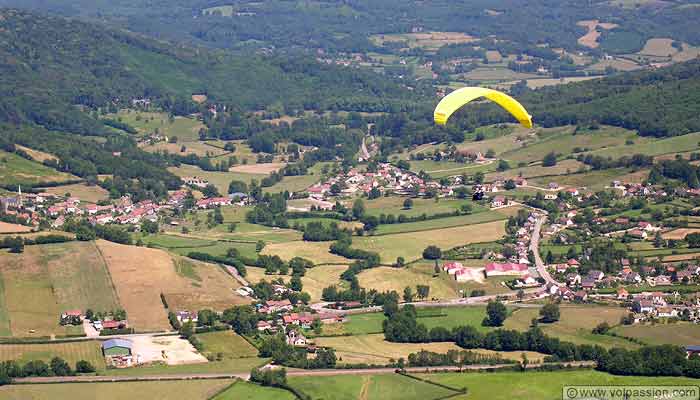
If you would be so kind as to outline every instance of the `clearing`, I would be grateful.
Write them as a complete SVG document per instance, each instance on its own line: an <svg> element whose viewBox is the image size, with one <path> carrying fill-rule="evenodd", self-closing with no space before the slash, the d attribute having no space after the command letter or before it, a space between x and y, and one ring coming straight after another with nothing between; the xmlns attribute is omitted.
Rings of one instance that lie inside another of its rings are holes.
<svg viewBox="0 0 700 400"><path fill-rule="evenodd" d="M619 25L612 23L602 23L597 20L585 20L577 22L577 25L587 28L588 32L583 36L578 39L578 43L583 46L591 48L596 48L599 46L598 39L601 34L597 29L599 27L602 29L608 30L616 28Z"/></svg>
<svg viewBox="0 0 700 400"><path fill-rule="evenodd" d="M43 189L43 191L59 196L65 196L67 193L71 195L66 197L78 197L82 202L96 203L102 200L109 200L109 192L101 187L96 185L89 185L82 183L77 184L56 186Z"/></svg>
<svg viewBox="0 0 700 400"><path fill-rule="evenodd" d="M66 181L79 180L79 178L70 174L61 172L34 161L28 160L16 154L7 152L0 150L0 182L6 187L13 187L18 185L31 186L41 183L50 182L62 182Z"/></svg>

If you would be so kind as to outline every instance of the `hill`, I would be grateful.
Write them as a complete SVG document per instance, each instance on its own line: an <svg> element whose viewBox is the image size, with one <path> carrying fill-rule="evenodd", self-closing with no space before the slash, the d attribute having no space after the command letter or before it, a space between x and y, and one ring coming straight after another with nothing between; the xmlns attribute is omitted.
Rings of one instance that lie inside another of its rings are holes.
<svg viewBox="0 0 700 400"><path fill-rule="evenodd" d="M324 109L342 107L349 110L382 111L402 103L409 90L372 72L321 64L312 59L301 57L266 57L258 55L237 56L190 47L176 46L98 25L3 8L0 12L0 88L5 95L0 99L0 121L15 123L34 122L49 129L85 134L106 134L106 128L98 121L74 106L90 111L100 107L131 107L133 99L147 99L176 114L185 114L198 110L190 98L192 94L206 94L210 101L250 110L262 109L276 103L290 109Z"/></svg>

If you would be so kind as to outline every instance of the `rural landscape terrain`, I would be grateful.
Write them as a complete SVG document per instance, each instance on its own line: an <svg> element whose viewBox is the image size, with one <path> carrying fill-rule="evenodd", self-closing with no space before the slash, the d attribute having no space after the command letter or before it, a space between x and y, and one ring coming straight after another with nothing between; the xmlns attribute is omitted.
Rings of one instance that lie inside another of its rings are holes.
<svg viewBox="0 0 700 400"><path fill-rule="evenodd" d="M527 0L424 1L404 0L269 0L0 0L0 399L232 399L371 400L626 398L565 391L572 386L683 388L683 393L628 398L700 398L700 5L696 0Z"/></svg>

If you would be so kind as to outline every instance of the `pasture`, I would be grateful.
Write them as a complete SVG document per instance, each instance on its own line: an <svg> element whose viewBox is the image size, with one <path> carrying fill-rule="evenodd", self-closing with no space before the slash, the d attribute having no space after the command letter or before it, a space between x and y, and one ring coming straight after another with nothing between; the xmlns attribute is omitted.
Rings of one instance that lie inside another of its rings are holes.
<svg viewBox="0 0 700 400"><path fill-rule="evenodd" d="M402 206L406 198L397 196L390 196L388 197L382 197L371 200L365 200L366 214L377 216L381 214L392 214L396 216L403 215L408 217L419 216L423 214L430 215L440 213L446 213L453 212L460 209L462 205L467 205L471 206L474 213L487 210L487 208L474 203L471 199L441 199L437 202L433 199L417 198L411 199L413 204L410 209L406 209ZM345 206L351 207L352 203Z"/></svg>
<svg viewBox="0 0 700 400"><path fill-rule="evenodd" d="M217 358L220 354L223 358L232 359L246 358L253 357L257 357L258 350L242 337L230 329L225 331L221 331L198 334L195 336L202 342L203 348L203 354L208 358Z"/></svg>
<svg viewBox="0 0 700 400"><path fill-rule="evenodd" d="M232 382L228 380L184 380L182 381L141 382L78 383L52 384L11 385L0 387L0 397L9 400L45 400L62 399L85 400L130 400L135 398L161 400L207 400Z"/></svg>
<svg viewBox="0 0 700 400"><path fill-rule="evenodd" d="M61 172L34 161L28 160L16 154L7 152L0 150L0 181L4 186L16 188L17 185L30 186L45 182L59 182L80 179L70 174Z"/></svg>
<svg viewBox="0 0 700 400"><path fill-rule="evenodd" d="M323 265L307 269L305 275L301 279L303 287L303 291L308 292L312 301L320 301L323 288L333 285L342 286L340 276L348 268L347 265ZM247 267L247 275L245 279L249 282L253 283L257 283L263 280L270 281L281 278L286 284L291 279L291 275L266 275L263 268L251 267Z"/></svg>
<svg viewBox="0 0 700 400"><path fill-rule="evenodd" d="M106 117L119 120L131 126L141 135L153 134L158 130L159 134L170 137L176 136L179 142L193 142L198 140L199 136L199 129L205 126L199 121L191 118L183 117L175 117L171 119L167 113L163 112L147 112L127 109L119 111L117 114L111 114Z"/></svg>
<svg viewBox="0 0 700 400"><path fill-rule="evenodd" d="M8 234L23 233L27 233L32 231L32 227L0 221L0 234Z"/></svg>
<svg viewBox="0 0 700 400"><path fill-rule="evenodd" d="M275 243L266 245L261 254L268 255L278 255L284 260L289 260L295 257L300 257L308 259L312 261L316 264L324 263L335 264L348 264L349 260L341 256L329 253L330 242L315 242L293 241L284 243Z"/></svg>
<svg viewBox="0 0 700 400"><path fill-rule="evenodd" d="M205 171L198 167L190 165L182 164L178 167L169 167L168 170L178 176L183 177L190 177L195 176L206 180L217 188L221 194L228 193L228 189L229 183L233 180L237 180L245 182L249 184L254 178L259 181L268 175L264 174L253 174L233 172Z"/></svg>
<svg viewBox="0 0 700 400"><path fill-rule="evenodd" d="M44 336L82 333L82 327L63 327L58 324L60 313L65 310L74 309L101 311L111 311L120 307L119 302L104 261L92 242L69 242L69 243L27 246L23 254L0 253L0 264L4 265L0 273L2 280L0 287L0 336Z"/></svg>
<svg viewBox="0 0 700 400"><path fill-rule="evenodd" d="M600 345L604 347L615 347L636 348L637 345L624 339L605 335L595 335L591 333L592 329L602 322L606 322L611 325L615 325L619 323L621 317L630 313L627 309L620 307L590 306L564 306L560 308L561 317L559 321L549 324L542 323L538 326L548 335L577 344L583 344ZM505 321L504 327L508 329L527 330L531 323L532 319L539 318L539 308L520 308L513 312Z"/></svg>
<svg viewBox="0 0 700 400"><path fill-rule="evenodd" d="M617 334L628 337L633 337L639 339L648 344L654 345L667 344L672 344L682 346L696 344L700 335L700 325L683 322L668 324L659 323L654 325L646 324L642 325L638 324L626 326L619 326L613 329Z"/></svg>
<svg viewBox="0 0 700 400"><path fill-rule="evenodd" d="M405 287L411 287L414 293L416 292L416 285L426 285L430 286L429 299L449 299L459 297L454 287L450 286L447 282L439 277L433 278L432 274L432 270L427 273L411 268L378 267L362 271L358 276L361 287L369 289L374 289L380 292L389 291L393 290L402 294Z"/></svg>
<svg viewBox="0 0 700 400"><path fill-rule="evenodd" d="M25 152L35 161L41 163L48 160L59 161L57 157L51 154L37 150L17 144L14 144L16 148Z"/></svg>
<svg viewBox="0 0 700 400"><path fill-rule="evenodd" d="M15 360L21 363L25 363L32 360L42 360L48 363L54 357L60 357L67 361L71 368L75 368L76 361L84 360L89 361L98 370L104 370L105 366L104 358L102 354L101 346L99 341L90 341L60 342L45 344L0 344L0 361L11 360Z"/></svg>
<svg viewBox="0 0 700 400"><path fill-rule="evenodd" d="M82 183L77 184L65 185L46 188L44 191L58 196L63 196L70 193L70 196L79 198L82 201L92 203L96 203L100 201L109 199L109 192L101 187L96 185L89 185Z"/></svg>
<svg viewBox="0 0 700 400"><path fill-rule="evenodd" d="M406 359L409 354L423 350L431 351L441 353L445 353L450 350L460 350L460 348L451 342L415 343L395 343L384 341L384 334L368 334L362 335L331 337L318 337L313 340L315 344L321 346L326 346L334 348L339 363L354 364L354 363L385 364L389 363L391 359L396 360L402 357Z"/></svg>
<svg viewBox="0 0 700 400"><path fill-rule="evenodd" d="M562 387L567 385L697 385L697 380L689 378L665 377L617 376L592 370L572 370L570 371L544 372L537 372L453 373L425 374L415 374L416 377L457 388L467 388L469 394L452 398L458 400L477 399L510 400L515 398L547 400L562 399Z"/></svg>
<svg viewBox="0 0 700 400"><path fill-rule="evenodd" d="M648 156L654 156L675 153L679 153L698 150L700 147L698 144L700 141L700 132L661 139L648 141L635 139L635 145L625 146L618 146L594 151L590 153L592 154L606 157L610 156L614 158L618 158L623 155L644 154Z"/></svg>
<svg viewBox="0 0 700 400"><path fill-rule="evenodd" d="M357 237L353 238L353 247L379 252L383 263L393 263L400 256L409 261L421 258L424 248L430 245L434 245L446 250L461 245L478 242L493 241L501 238L505 232L505 223L500 221L486 223L416 232L402 233L389 235Z"/></svg>
<svg viewBox="0 0 700 400"><path fill-rule="evenodd" d="M283 389L269 387L265 387L249 382L239 380L222 392L210 399L211 400L295 400L296 398L291 392Z"/></svg>
<svg viewBox="0 0 700 400"><path fill-rule="evenodd" d="M396 374L383 374L379 375L354 375L319 377L307 377L297 376L289 378L290 385L308 396L313 400L331 399L338 400L412 400L416 399L429 400L444 398L457 392L449 389Z"/></svg>

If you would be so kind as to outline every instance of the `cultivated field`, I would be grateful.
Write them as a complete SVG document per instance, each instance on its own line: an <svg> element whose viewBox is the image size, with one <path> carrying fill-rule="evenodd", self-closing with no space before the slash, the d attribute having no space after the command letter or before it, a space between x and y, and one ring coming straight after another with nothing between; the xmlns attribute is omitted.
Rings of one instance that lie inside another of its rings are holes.
<svg viewBox="0 0 700 400"><path fill-rule="evenodd" d="M47 384L21 385L13 385L0 387L0 397L9 400L45 400L62 399L85 400L130 400L138 398L142 399L167 400L206 400L230 384L231 380L192 380L190 381L141 382L91 383Z"/></svg>
<svg viewBox="0 0 700 400"><path fill-rule="evenodd" d="M667 240L671 239L676 240L683 240L688 234L695 233L699 233L700 229L696 228L677 228L662 234L662 238Z"/></svg>
<svg viewBox="0 0 700 400"><path fill-rule="evenodd" d="M379 252L383 262L388 263L394 263L397 257L402 256L408 261L414 260L422 257L422 250L429 245L435 245L446 250L461 245L471 243L493 241L501 238L505 232L504 222L500 221L427 231L403 233L389 235L357 237L353 239L353 247Z"/></svg>
<svg viewBox="0 0 700 400"><path fill-rule="evenodd" d="M25 152L35 161L42 163L48 160L58 160L58 158L54 155L37 150L26 147L21 145L15 144L15 147Z"/></svg>
<svg viewBox="0 0 700 400"><path fill-rule="evenodd" d="M385 375L356 375L320 377L293 377L289 379L290 385L307 395L313 400L331 399L336 400L409 400L430 400L444 398L457 392L445 388L395 374L387 374Z"/></svg>
<svg viewBox="0 0 700 400"><path fill-rule="evenodd" d="M268 175L279 170L284 167L287 163L263 163L259 164L240 165L230 168L230 171L235 172L251 174L264 174Z"/></svg>
<svg viewBox="0 0 700 400"><path fill-rule="evenodd" d="M304 291L310 294L312 301L320 301L323 289L332 285L341 285L340 275L349 267L346 265L322 265L307 269L305 275L301 278ZM288 275L284 276L280 275L266 275L263 268L249 267L248 266L246 280L255 283L265 280L269 281L280 278L287 283L292 277Z"/></svg>
<svg viewBox="0 0 700 400"><path fill-rule="evenodd" d="M597 20L585 20L577 22L577 25L587 28L588 32L583 36L578 39L578 43L583 46L591 48L597 48L599 44L598 39L601 34L597 29L599 27L602 29L608 30L613 29L619 25L611 23L601 23Z"/></svg>
<svg viewBox="0 0 700 400"><path fill-rule="evenodd" d="M329 248L331 242L314 242L294 241L292 242L267 244L260 254L271 255L277 255L286 260L296 257L301 257L311 260L317 264L323 263L336 264L346 264L350 262L346 258L330 253Z"/></svg>
<svg viewBox="0 0 700 400"><path fill-rule="evenodd" d="M186 260L187 266L180 265L179 271L170 255L161 250L121 245L99 240L98 246L107 263L122 304L128 313L130 324L140 331L167 330L171 328L165 310L160 298L162 292L166 298L169 306L172 310L198 310L202 308L212 308L218 310L247 301L233 292L239 286L237 282L218 266ZM143 268L143 260L149 260L149 268ZM176 259L182 264L182 259Z"/></svg>
<svg viewBox="0 0 700 400"><path fill-rule="evenodd" d="M24 233L31 232L32 228L31 227L22 225L9 223L0 221L0 234L17 233Z"/></svg>
<svg viewBox="0 0 700 400"><path fill-rule="evenodd" d="M59 182L80 179L75 176L55 170L37 162L28 160L17 155L0 150L0 181L5 185L13 186L20 185L28 186L43 182Z"/></svg>
<svg viewBox="0 0 700 400"><path fill-rule="evenodd" d="M191 141L193 142L180 142L176 143L160 142L148 146L144 146L143 149L147 151L166 151L172 154L178 154L182 155L195 154L201 157L217 157L230 153L223 149L205 142L197 141L198 142Z"/></svg>
<svg viewBox="0 0 700 400"><path fill-rule="evenodd" d="M614 158L618 158L623 155L644 154L650 156L654 156L672 153L678 153L694 151L700 148L698 144L700 140L700 132L667 138L649 141L635 139L635 144L630 146L615 147L593 151L592 154L606 157L610 156Z"/></svg>
<svg viewBox="0 0 700 400"><path fill-rule="evenodd" d="M166 112L146 112L131 110L122 110L118 114L108 115L108 118L118 119L136 129L141 134L154 134L157 128L160 135L164 135L169 137L176 136L178 141L191 142L198 140L199 129L205 126L199 121L190 118L182 117L175 117L171 120Z"/></svg>
<svg viewBox="0 0 700 400"><path fill-rule="evenodd" d="M672 46L673 39L667 38L653 38L648 40L647 41L642 50L638 54L642 55L658 57L670 57L674 54L678 52L678 50Z"/></svg>
<svg viewBox="0 0 700 400"><path fill-rule="evenodd" d="M109 192L101 187L96 185L89 186L86 184L80 183L82 184L75 184L51 187L44 189L45 192L60 196L63 196L69 194L74 197L80 198L81 201L96 203L100 201L109 199Z"/></svg>
<svg viewBox="0 0 700 400"><path fill-rule="evenodd" d="M100 342L96 341L78 341L76 342L59 342L48 344L4 344L0 345L0 361L11 360L15 360L21 363L25 363L32 360L42 360L48 363L54 357L60 357L67 361L73 369L77 361L84 360L89 361L98 370L104 370L105 366L104 358L102 352Z"/></svg>
<svg viewBox="0 0 700 400"><path fill-rule="evenodd" d="M318 346L328 346L334 348L339 362L352 364L354 363L387 364L392 359L396 360L402 357L406 359L409 354L423 350L445 353L449 350L460 350L460 348L453 343L449 342L441 343L436 342L432 343L393 343L385 341L383 334L368 334L343 337L323 337L315 338L314 341Z"/></svg>
<svg viewBox="0 0 700 400"><path fill-rule="evenodd" d="M0 272L2 279L0 302L0 336L36 336L61 335L69 333L82 333L82 327L59 327L58 320L61 312L70 309L85 309L90 308L96 311L111 311L120 307L119 302L104 261L92 242L71 242L67 243L32 246L27 246L22 254L0 253L0 265L4 265Z"/></svg>
<svg viewBox="0 0 700 400"><path fill-rule="evenodd" d="M478 212L473 214L442 218L423 221L398 224L390 224L380 225L376 230L377 235L397 234L399 233L425 231L446 228L465 226L503 220L507 219L507 216L499 211L494 211L486 211Z"/></svg>
<svg viewBox="0 0 700 400"><path fill-rule="evenodd" d="M468 391L467 395L452 397L457 400L477 399L510 400L515 398L551 400L562 398L562 387L568 385L697 385L697 380L688 378L668 377L635 377L616 376L591 370L574 370L572 371L542 372L453 373L427 374L416 374L416 376L434 382L459 388L466 387Z"/></svg>
<svg viewBox="0 0 700 400"><path fill-rule="evenodd" d="M452 44L468 43L473 42L478 39L460 32L446 32L432 31L434 32L397 34L383 34L370 36L370 39L379 45L382 45L386 42L401 42L406 41L411 48L418 47L435 50L445 45Z"/></svg>

